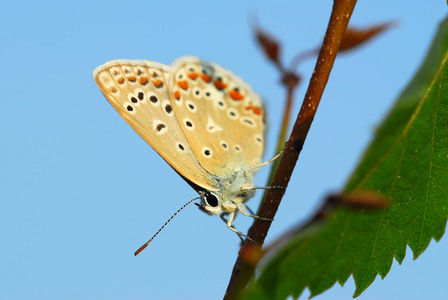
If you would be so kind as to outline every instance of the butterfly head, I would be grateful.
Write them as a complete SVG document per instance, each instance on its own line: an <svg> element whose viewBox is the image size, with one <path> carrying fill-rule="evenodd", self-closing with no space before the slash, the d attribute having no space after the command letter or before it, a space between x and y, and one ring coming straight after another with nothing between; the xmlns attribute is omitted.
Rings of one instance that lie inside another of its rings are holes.
<svg viewBox="0 0 448 300"><path fill-rule="evenodd" d="M244 206L244 203L255 195L255 190L247 190L243 187L253 186L253 179L252 174L242 171L221 182L219 191L207 191L209 190L199 191L202 200L198 205L200 210L210 215L217 215L223 212L230 213L239 209L239 206Z"/></svg>

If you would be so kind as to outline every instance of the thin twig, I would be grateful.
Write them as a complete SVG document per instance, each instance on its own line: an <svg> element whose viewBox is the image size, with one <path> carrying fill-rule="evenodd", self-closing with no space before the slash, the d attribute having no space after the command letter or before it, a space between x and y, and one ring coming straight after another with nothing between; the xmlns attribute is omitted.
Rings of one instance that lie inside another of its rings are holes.
<svg viewBox="0 0 448 300"><path fill-rule="evenodd" d="M290 65L290 69L292 70L296 70L299 65L304 61L318 55L320 50L319 48L314 48L309 50L308 50L299 54L294 57Z"/></svg>
<svg viewBox="0 0 448 300"><path fill-rule="evenodd" d="M275 153L281 153L285 146L287 130L288 130L289 126L290 119L292 106L294 98L294 93L301 79L299 76L293 73L284 73L283 75L282 82L287 90L286 103L283 115L284 116L281 128ZM278 158L273 164L271 170L270 175L267 186L271 185L271 184L280 162ZM263 202L267 195L266 191L263 196ZM258 210L258 215L260 213Z"/></svg>
<svg viewBox="0 0 448 300"><path fill-rule="evenodd" d="M316 112L326 85L338 51L342 41L350 18L357 0L335 0L323 44L300 111L293 128L291 135L275 176L272 183L273 186L287 186ZM236 299L247 284L252 275L255 267L246 262L238 255L229 283L224 299ZM284 189L271 189L260 210L260 217L273 219L277 210L284 193ZM255 219L254 223L250 230L248 235L251 239L255 240L260 248L263 243L271 224L270 221ZM250 240L246 239L244 245L253 244Z"/></svg>

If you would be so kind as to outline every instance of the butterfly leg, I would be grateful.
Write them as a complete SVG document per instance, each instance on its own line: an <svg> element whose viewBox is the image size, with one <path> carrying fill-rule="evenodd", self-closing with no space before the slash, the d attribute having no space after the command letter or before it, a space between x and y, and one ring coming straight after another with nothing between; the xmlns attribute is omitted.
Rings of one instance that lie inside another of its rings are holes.
<svg viewBox="0 0 448 300"><path fill-rule="evenodd" d="M221 219L226 223L227 227L238 235L241 240L241 242L245 242L244 241L243 237L255 243L255 241L246 235L236 229L232 224L233 221L235 217L235 212L230 212L232 213L222 213L220 216ZM228 215L229 216L228 219L224 218Z"/></svg>
<svg viewBox="0 0 448 300"><path fill-rule="evenodd" d="M239 212L245 216L251 217L257 219L269 221L273 221L274 220L269 218L265 218L255 215L256 214L251 214L246 212L246 205L242 203L239 203L237 204Z"/></svg>
<svg viewBox="0 0 448 300"><path fill-rule="evenodd" d="M245 207L249 212L250 213L254 215L255 214L252 209L248 206L246 204L246 207Z"/></svg>

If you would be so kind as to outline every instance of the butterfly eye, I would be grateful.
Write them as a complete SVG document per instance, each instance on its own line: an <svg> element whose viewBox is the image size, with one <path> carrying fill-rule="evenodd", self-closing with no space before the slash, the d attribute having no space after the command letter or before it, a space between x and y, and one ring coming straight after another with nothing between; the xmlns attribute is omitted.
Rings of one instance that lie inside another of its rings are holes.
<svg viewBox="0 0 448 300"><path fill-rule="evenodd" d="M211 193L209 193L205 195L204 199L207 205L214 207L218 206L218 198L214 195Z"/></svg>

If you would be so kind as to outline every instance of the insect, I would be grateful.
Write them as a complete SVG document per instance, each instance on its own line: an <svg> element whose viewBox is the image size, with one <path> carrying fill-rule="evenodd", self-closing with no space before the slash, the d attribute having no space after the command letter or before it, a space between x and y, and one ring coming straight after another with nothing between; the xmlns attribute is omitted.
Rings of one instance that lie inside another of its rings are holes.
<svg viewBox="0 0 448 300"><path fill-rule="evenodd" d="M146 60L117 60L111 61L95 69L93 75L96 82L105 97L126 122L194 189L199 193L200 197L190 201L176 213L195 200L200 199L199 209L210 215L220 215L230 229L242 237L248 238L231 224L238 212L249 217L260 218L247 212L245 202L255 195L254 174L258 168L268 163L260 163L264 148L265 119L263 105L260 97L252 90L250 86L229 71L213 63L203 61L195 57L184 57L177 60L170 66ZM135 253L137 254L149 244L152 239ZM156 234L172 219L172 216Z"/></svg>

